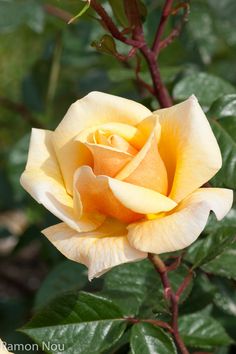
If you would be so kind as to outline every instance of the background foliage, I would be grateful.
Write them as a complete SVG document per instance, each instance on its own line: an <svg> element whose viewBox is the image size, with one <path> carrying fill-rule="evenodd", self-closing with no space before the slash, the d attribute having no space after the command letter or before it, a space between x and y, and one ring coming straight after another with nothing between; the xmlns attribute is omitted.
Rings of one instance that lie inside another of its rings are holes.
<svg viewBox="0 0 236 354"><path fill-rule="evenodd" d="M114 48L111 42L102 47L98 44L105 32L90 9L77 21L70 25L49 14L46 4L55 5L75 15L83 8L84 4L78 0L52 0L47 2L34 0L0 0L0 124L0 194L0 337L10 343L28 343L29 339L26 334L38 343L53 336L56 342L65 341L68 353L154 353L150 343L159 348L158 354L176 353L175 346L167 333L149 323L140 323L131 327L122 317L137 316L141 318L168 319L169 314L155 272L147 261L117 267L98 280L88 284L85 267L66 260L40 234L40 230L56 222L55 218L28 196L19 185L19 178L25 164L31 127L55 128L72 102L93 90L103 91L137 100L154 109L159 105L150 94L138 86L134 74L135 61L131 59L128 65L120 62L110 55ZM180 36L160 54L161 73L175 101L180 101L195 93L205 110L220 145L223 157L223 168L212 180L212 185L236 189L236 73L235 69L236 53L236 0L193 0L189 19ZM220 224L211 216L204 234L186 252L183 266L169 274L172 284L176 289L186 273L187 266L193 265L195 271L194 282L190 283L182 297L180 311L180 330L185 342L192 350L220 354L234 353L236 337L236 284L235 243L236 211L235 207ZM144 0L147 13L144 25L148 42L152 41L163 1ZM111 0L102 2L119 24L127 20L118 1ZM150 82L148 70L143 63L141 77ZM15 331L27 322L36 311L36 316L19 332ZM117 42L117 47L125 54L127 49ZM170 30L175 24L173 18L168 25ZM63 320L58 324L58 312ZM48 301L52 301L48 308L44 308ZM74 328L74 337L68 335ZM69 313L72 306L75 313Z"/></svg>

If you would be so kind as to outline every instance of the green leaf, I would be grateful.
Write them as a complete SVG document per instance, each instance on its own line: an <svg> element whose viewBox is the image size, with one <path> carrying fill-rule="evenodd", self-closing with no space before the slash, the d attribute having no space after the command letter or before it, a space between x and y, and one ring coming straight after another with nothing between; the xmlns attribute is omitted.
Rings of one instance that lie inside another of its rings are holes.
<svg viewBox="0 0 236 354"><path fill-rule="evenodd" d="M186 99L193 94L195 94L203 108L209 108L213 101L214 101L219 97L226 94L230 94L236 92L235 88L228 82L216 76L215 76L202 72L195 74L191 74L186 76L177 83L174 87L173 92L173 96L176 101L181 101Z"/></svg>
<svg viewBox="0 0 236 354"><path fill-rule="evenodd" d="M46 303L50 301L57 296L61 295L64 292L76 289L78 290L83 288L86 284L88 280L87 279L87 272L86 268L82 265L68 260L66 260L55 267L49 274L43 282L40 288L37 293L35 303L35 307L40 307L45 306Z"/></svg>
<svg viewBox="0 0 236 354"><path fill-rule="evenodd" d="M79 293L76 292L59 297L37 314L34 317L21 331L26 334L42 346L46 342L52 342L58 346L64 344L64 348L62 352L68 354L98 354L115 344L120 338L124 332L126 324L118 307L114 305L111 301L95 295L83 292ZM58 354L58 350L52 347L49 353Z"/></svg>
<svg viewBox="0 0 236 354"><path fill-rule="evenodd" d="M236 141L232 138L231 134L236 134L236 117L226 117L219 120L210 120L212 128L220 147L222 155L223 164L221 169L211 181L213 186L224 187L235 189L236 187L236 181L235 177L236 173ZM231 132L229 133L228 129L231 129Z"/></svg>
<svg viewBox="0 0 236 354"><path fill-rule="evenodd" d="M136 297L138 303L141 308L140 312L147 311L162 312L166 312L168 307L163 295L163 289L160 278L152 265L149 261L145 260L144 261L121 265L113 269L104 276L104 290L122 291L123 292L129 293ZM169 272L169 278L174 290L176 291L188 273L188 268L183 265L175 271ZM185 300L191 291L192 283L187 287L181 297L182 302Z"/></svg>
<svg viewBox="0 0 236 354"><path fill-rule="evenodd" d="M214 285L209 279L203 272L198 272L194 280L193 288L191 293L189 297L184 304L181 309L182 313L186 314L187 313L191 313L203 310L204 309L213 302L213 299L216 289Z"/></svg>
<svg viewBox="0 0 236 354"><path fill-rule="evenodd" d="M112 9L114 15L118 22L125 28L126 28L129 26L129 22L126 15L124 5L124 1L110 0L108 0L109 3Z"/></svg>
<svg viewBox="0 0 236 354"><path fill-rule="evenodd" d="M209 111L207 112L208 116L214 118L218 120L218 119L226 117L236 116L236 94L229 94L231 95L226 95L220 98L213 102L212 106L211 106Z"/></svg>
<svg viewBox="0 0 236 354"><path fill-rule="evenodd" d="M207 114L209 118L211 125L220 147L223 161L223 165L221 169L217 174L212 180L213 187L214 186L226 187L236 189L236 181L235 177L236 173L236 94L227 95L215 101Z"/></svg>
<svg viewBox="0 0 236 354"><path fill-rule="evenodd" d="M130 346L131 344L131 353L134 354L173 354L177 353L175 345L172 339L163 330L148 323L140 323L132 326Z"/></svg>
<svg viewBox="0 0 236 354"><path fill-rule="evenodd" d="M91 45L91 46L96 48L99 51L108 54L115 55L117 54L116 45L114 39L109 35L105 34L99 41L93 41Z"/></svg>
<svg viewBox="0 0 236 354"><path fill-rule="evenodd" d="M233 243L235 239L235 231L234 227L227 227L215 231L203 239L197 240L194 244L189 247L185 256L185 259L193 264L193 269L208 262L213 259L219 255Z"/></svg>
<svg viewBox="0 0 236 354"><path fill-rule="evenodd" d="M235 286L233 282L226 279L223 280L222 278L216 278L214 282L215 286L217 287L217 291L215 292L214 301L215 305L226 313L230 315L236 316L236 297Z"/></svg>
<svg viewBox="0 0 236 354"><path fill-rule="evenodd" d="M211 10L206 0L202 1L196 1L191 4L191 9L188 22L186 26L186 31L189 37L187 43L193 50L197 50L201 59L203 63L208 64L211 62L213 55L217 52L219 48L220 42L219 36L217 36L214 25L214 18L212 15Z"/></svg>
<svg viewBox="0 0 236 354"><path fill-rule="evenodd" d="M197 314L186 315L179 318L179 330L183 340L186 345L192 347L196 347L206 349L212 347L227 345L231 344L232 340L225 331L221 324L214 319L201 313L195 313Z"/></svg>
<svg viewBox="0 0 236 354"><path fill-rule="evenodd" d="M228 278L232 278L232 279L236 280L236 269L235 265L236 249L236 243L234 243L231 247L225 251L215 259L210 262L206 264L202 267L204 271L217 275Z"/></svg>
<svg viewBox="0 0 236 354"><path fill-rule="evenodd" d="M95 293L105 298L112 300L121 309L123 314L130 317L138 314L139 306L139 302L136 296L133 294L129 292L121 290L102 290L102 291Z"/></svg>

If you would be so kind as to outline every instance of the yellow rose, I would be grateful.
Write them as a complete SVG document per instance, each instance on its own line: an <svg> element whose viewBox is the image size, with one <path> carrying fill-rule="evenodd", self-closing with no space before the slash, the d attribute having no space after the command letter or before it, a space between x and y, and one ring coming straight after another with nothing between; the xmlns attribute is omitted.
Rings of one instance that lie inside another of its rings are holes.
<svg viewBox="0 0 236 354"><path fill-rule="evenodd" d="M0 354L14 354L10 352L6 349L5 344L5 342L4 344L0 338Z"/></svg>
<svg viewBox="0 0 236 354"><path fill-rule="evenodd" d="M171 107L152 112L140 104L126 99L98 92L93 92L72 105L55 131L33 129L31 139L27 166L21 178L22 186L38 201L63 222L43 230L42 233L68 258L86 265L89 269L89 278L97 277L116 265L146 258L148 252L159 254L182 249L194 242L205 227L210 211L213 210L218 220L222 219L231 207L233 194L231 190L215 188L199 188L215 175L222 165L221 155L217 142L206 118L194 95L184 102Z"/></svg>

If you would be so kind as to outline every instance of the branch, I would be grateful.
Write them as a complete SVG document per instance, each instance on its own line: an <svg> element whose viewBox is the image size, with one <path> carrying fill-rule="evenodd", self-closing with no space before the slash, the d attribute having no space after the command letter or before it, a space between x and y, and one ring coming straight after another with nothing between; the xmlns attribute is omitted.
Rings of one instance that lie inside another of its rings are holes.
<svg viewBox="0 0 236 354"><path fill-rule="evenodd" d="M113 37L120 41L124 43L132 46L138 48L142 47L143 43L141 43L132 39L126 37L121 33L107 13L103 6L95 0L91 0L90 3L91 6L95 11L101 18L106 27Z"/></svg>
<svg viewBox="0 0 236 354"><path fill-rule="evenodd" d="M0 97L0 104L4 107L15 112L16 112L21 115L24 120L30 125L33 127L39 128L43 128L43 124L36 119L25 105L18 103L12 101L7 98L3 97Z"/></svg>
<svg viewBox="0 0 236 354"><path fill-rule="evenodd" d="M57 7L52 5L46 4L43 7L45 12L62 20L67 23L73 18L73 15L68 12Z"/></svg>
<svg viewBox="0 0 236 354"><path fill-rule="evenodd" d="M159 25L157 29L154 41L152 47L152 51L156 54L158 53L159 45L161 39L162 33L163 35L165 25L171 12L172 5L174 0L165 0L165 4L163 8Z"/></svg>
<svg viewBox="0 0 236 354"><path fill-rule="evenodd" d="M167 329L168 331L172 333L173 331L170 325L167 323L163 321L151 319L139 319L130 317L126 317L128 318L125 318L128 322L133 324L140 323L149 323L154 325L160 327Z"/></svg>
<svg viewBox="0 0 236 354"><path fill-rule="evenodd" d="M172 316L172 324L171 322L172 333L177 346L182 354L189 354L189 352L184 343L179 333L178 326L178 315L179 311L178 304L179 296L176 294L174 292L169 281L167 272L168 272L167 268L164 262L157 256L153 254L149 254L148 256L153 265L160 276L164 290L164 295L166 299L170 301Z"/></svg>
<svg viewBox="0 0 236 354"><path fill-rule="evenodd" d="M179 5L178 8L173 11L172 14L176 14L181 8L184 8L184 13L181 20L178 24L171 32L166 38L161 41L160 42L158 47L157 52L158 53L163 49L173 42L174 39L179 36L184 25L187 21L189 13L189 4L187 3L183 3Z"/></svg>

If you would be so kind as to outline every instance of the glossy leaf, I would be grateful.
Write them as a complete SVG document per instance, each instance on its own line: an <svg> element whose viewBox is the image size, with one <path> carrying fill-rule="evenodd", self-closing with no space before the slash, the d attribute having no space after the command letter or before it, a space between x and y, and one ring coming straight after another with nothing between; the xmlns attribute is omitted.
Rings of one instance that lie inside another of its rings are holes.
<svg viewBox="0 0 236 354"><path fill-rule="evenodd" d="M152 309L154 311L167 311L167 305L163 297L163 288L159 276L150 262L146 260L144 261L122 265L113 269L104 276L104 289L107 290L120 291L129 293L135 296L142 310L147 307ZM169 272L169 277L172 287L176 291L188 273L188 268L183 265L175 271ZM188 296L191 291L192 285L191 282L184 292L181 297L181 301L184 301Z"/></svg>
<svg viewBox="0 0 236 354"><path fill-rule="evenodd" d="M100 353L115 344L122 335L126 327L125 321L122 318L122 314L118 307L114 305L111 301L95 295L83 292L79 293L74 293L68 294L54 300L51 304L35 315L31 321L20 330L29 336L42 346L43 342L52 342L56 344L49 352L53 354L58 354L58 346L64 343L64 349L59 353L72 354L91 354Z"/></svg>
<svg viewBox="0 0 236 354"><path fill-rule="evenodd" d="M35 307L40 307L45 306L45 303L49 302L54 298L60 295L64 292L75 289L79 290L83 288L87 282L87 269L83 265L67 260L66 260L55 267L44 280L40 288L37 293L35 303Z"/></svg>
<svg viewBox="0 0 236 354"><path fill-rule="evenodd" d="M232 94L230 95L226 95L222 97L221 97L215 101L214 101L207 114L208 114L208 116L217 120L221 118L226 117L236 116L236 94Z"/></svg>
<svg viewBox="0 0 236 354"><path fill-rule="evenodd" d="M225 331L221 324L214 319L208 316L206 316L201 313L194 314L182 316L179 320L179 327L180 333L186 345L192 347L205 348L209 348L218 346L229 345L232 341L232 340Z"/></svg>
<svg viewBox="0 0 236 354"><path fill-rule="evenodd" d="M236 269L235 265L236 249L236 243L234 243L234 245L230 248L226 250L220 255L215 259L208 263L203 266L203 270L209 273L210 273L228 278L232 278L232 279L236 280Z"/></svg>
<svg viewBox="0 0 236 354"><path fill-rule="evenodd" d="M216 76L202 72L195 74L191 74L183 78L174 86L173 92L174 100L181 101L186 99L193 94L195 94L199 101L202 106L206 108L210 107L213 101L214 101L219 97L225 94L230 94L236 92L235 88L228 82Z"/></svg>
<svg viewBox="0 0 236 354"><path fill-rule="evenodd" d="M177 353L175 345L173 341L170 336L163 331L163 330L148 323L141 323L133 326L131 333L131 343L130 341L131 349L131 353L134 354L173 354Z"/></svg>
<svg viewBox="0 0 236 354"><path fill-rule="evenodd" d="M236 297L235 286L233 282L226 279L223 280L218 278L214 281L217 291L215 292L214 301L215 305L226 313L230 315L236 316Z"/></svg>
<svg viewBox="0 0 236 354"><path fill-rule="evenodd" d="M228 227L217 230L209 235L205 238L197 241L192 245L188 249L186 254L185 259L193 264L193 269L208 262L216 257L222 253L234 242L235 238L235 229L232 227Z"/></svg>

